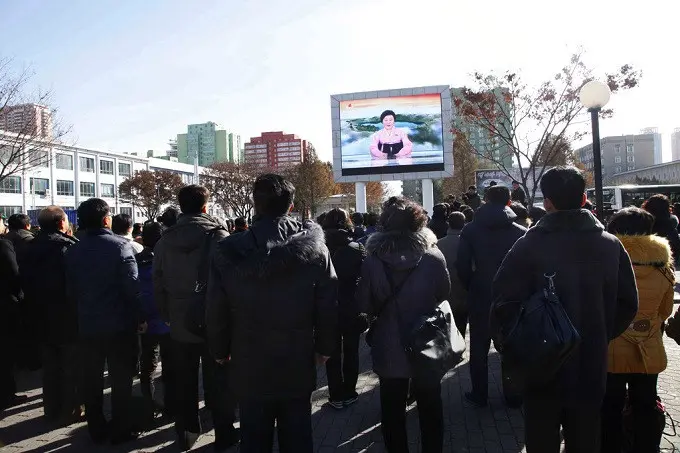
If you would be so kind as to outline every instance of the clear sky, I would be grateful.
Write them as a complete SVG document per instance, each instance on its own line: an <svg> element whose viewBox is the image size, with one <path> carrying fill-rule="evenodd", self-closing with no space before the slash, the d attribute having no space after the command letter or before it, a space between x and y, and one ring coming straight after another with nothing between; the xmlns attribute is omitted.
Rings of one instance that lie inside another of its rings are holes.
<svg viewBox="0 0 680 453"><path fill-rule="evenodd" d="M330 94L437 84L466 85L473 70L519 69L536 82L558 70L580 45L587 50L586 61L602 72L628 62L645 71L641 87L611 100L617 115L602 124L602 135L636 133L643 127L658 126L664 134L664 156L670 159L669 133L680 124L680 61L678 57L680 13L678 2L667 0L633 2L602 0L572 0L564 3L539 0L231 0L0 0L0 55L13 57L18 68L29 64L37 74L33 82L52 90L63 121L73 126L73 138L79 146L123 152L167 149L167 140L186 130L186 124L213 121L248 138L268 130L283 130L313 141L322 158L331 160Z"/></svg>

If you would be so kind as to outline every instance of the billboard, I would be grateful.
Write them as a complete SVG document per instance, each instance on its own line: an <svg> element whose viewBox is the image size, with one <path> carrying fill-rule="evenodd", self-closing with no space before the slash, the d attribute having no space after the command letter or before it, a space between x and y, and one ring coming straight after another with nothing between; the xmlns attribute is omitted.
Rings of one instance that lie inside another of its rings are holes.
<svg viewBox="0 0 680 453"><path fill-rule="evenodd" d="M334 155L333 166L335 181L342 182L438 178L451 176L453 171L452 138L449 128L451 121L451 99L448 85L337 95L331 97Z"/></svg>
<svg viewBox="0 0 680 453"><path fill-rule="evenodd" d="M498 170L480 170L476 171L476 184L478 192L483 195L484 191L494 182L498 185L507 187L512 191L512 180L521 180L518 169L513 169L509 172L513 176L509 176L506 172ZM530 176L527 181L528 190L527 197L530 196L534 186L532 178ZM536 191L534 200L542 200L543 196L539 186ZM553 167L546 167L546 171ZM525 175L528 169L524 169Z"/></svg>

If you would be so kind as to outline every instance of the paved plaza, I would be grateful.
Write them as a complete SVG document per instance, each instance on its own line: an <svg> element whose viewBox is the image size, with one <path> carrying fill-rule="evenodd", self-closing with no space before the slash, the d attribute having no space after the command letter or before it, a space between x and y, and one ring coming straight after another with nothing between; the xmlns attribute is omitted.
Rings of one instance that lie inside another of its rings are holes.
<svg viewBox="0 0 680 453"><path fill-rule="evenodd" d="M463 393L471 388L467 360L460 365L445 378L442 390L445 418L445 452L496 453L517 453L525 451L523 447L524 430L521 410L505 408L500 391L500 362L496 352L492 350L490 358L490 405L486 408L475 408L464 401ZM156 428L147 432L137 441L116 447L96 446L91 443L84 423L57 429L51 428L42 418L40 379L38 373L20 375L20 387L30 397L24 405L10 409L0 415L0 440L7 445L0 452L44 453L127 452L179 452L174 442L174 432L170 423L160 417ZM360 397L357 403L348 409L338 411L325 405L328 396L324 369L320 368L318 389L313 395L313 416L315 451L320 453L343 452L384 452L379 422L380 417L378 379L371 371L368 347L362 341L361 360L361 373L358 385ZM678 390L680 382L680 347L666 337L666 343L669 359L669 367L659 378L659 392L671 416L680 422L680 398ZM409 408L408 431L412 452L420 452L416 407L412 404ZM192 451L201 452L212 452L213 431L203 435ZM680 449L680 437L665 437L662 446L664 452L674 451L673 443ZM209 428L209 414L203 413L205 423ZM232 448L228 453L237 452L239 448ZM135 392L139 391L136 381Z"/></svg>

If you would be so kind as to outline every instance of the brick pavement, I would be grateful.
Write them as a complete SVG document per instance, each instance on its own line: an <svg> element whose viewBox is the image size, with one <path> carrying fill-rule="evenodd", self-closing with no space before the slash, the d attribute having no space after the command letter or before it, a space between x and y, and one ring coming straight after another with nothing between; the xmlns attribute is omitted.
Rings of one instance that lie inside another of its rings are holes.
<svg viewBox="0 0 680 453"><path fill-rule="evenodd" d="M488 408L477 409L464 402L463 395L470 387L470 383L467 360L445 378L442 389L445 417L445 452L494 453L523 453L523 422L520 410L507 409L503 404L500 389L500 363L497 355L493 350L490 359L490 403ZM40 377L34 373L21 375L20 384L30 398L25 404L4 412L0 421L0 440L8 444L0 453L42 453L55 452L81 453L97 451L106 452L160 452L167 453L179 451L174 444L172 425L159 419L157 428L145 433L137 442L115 447L96 447L89 440L84 423L54 430L42 420ZM384 452L379 423L379 395L376 376L370 371L369 350L362 341L361 360L361 373L358 384L359 400L355 405L340 412L323 405L327 399L325 373L320 369L319 388L313 395L313 415L315 451L319 453L344 452ZM660 376L659 391L672 416L680 422L680 396L678 390L680 379L680 347L671 340L666 340L670 368ZM407 429L412 452L420 451L416 408L412 404L409 408ZM192 451L203 452L212 451L213 431L202 437ZM672 439L680 450L680 436L663 442L664 452L670 451ZM228 453L235 453L239 449L233 448Z"/></svg>

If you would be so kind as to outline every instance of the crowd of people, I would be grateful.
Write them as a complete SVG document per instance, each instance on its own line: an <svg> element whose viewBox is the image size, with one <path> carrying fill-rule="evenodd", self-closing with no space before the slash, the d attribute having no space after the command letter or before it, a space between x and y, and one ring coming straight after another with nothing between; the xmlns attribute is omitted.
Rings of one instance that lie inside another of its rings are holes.
<svg viewBox="0 0 680 453"><path fill-rule="evenodd" d="M680 252L677 221L667 197L655 194L640 207L623 208L603 226L586 200L584 176L574 167L557 167L546 172L540 182L545 209L530 205L520 185L487 187L482 197L472 185L463 197L434 206L431 218L419 204L402 197L389 197L379 214L332 210L309 222L291 218L296 188L279 174L260 175L253 185L254 218L224 222L207 214L210 191L195 184L178 191L176 208L169 208L157 219L138 226L126 214L112 215L105 201L92 197L79 206L76 232L59 206L48 206L39 213L37 233L26 215L14 214L8 220L9 232L0 237L0 409L21 404L12 373L17 362L17 338L30 339L43 371L43 406L45 418L62 426L85 418L93 443L133 441L145 427L133 409L132 382L137 374L148 412L173 419L179 448L189 451L204 430L199 415L199 366L205 402L215 429L215 451L223 451L240 442L243 453L272 451L276 429L280 452L313 452L311 393L317 388L317 366L326 366L330 407L340 411L358 402L359 348L364 334L379 381L382 434L387 452L408 452L406 405L417 403L423 453L443 450L444 419L440 383L415 376L403 344L404 332L447 299L459 332L469 335L471 387L464 397L475 408L488 405L489 389L488 356L497 323L495 308L509 301L527 301L540 287L545 275L553 274L557 295L582 341L553 378L540 383L522 381L501 354L504 400L509 407L524 407L527 452L558 453L563 437L568 452L622 452L624 406L632 413L634 452L657 452L661 434L657 424L657 377L668 366L661 334L672 312L675 280L674 263ZM111 386L111 419L104 418L103 398L105 366ZM28 312L31 318L30 332L17 332ZM160 361L162 386L153 378ZM238 407L240 431L234 427Z"/></svg>

